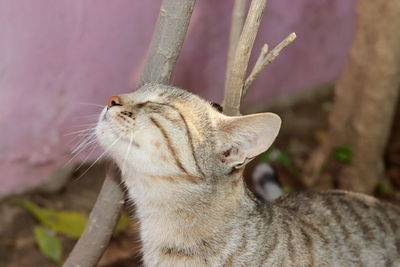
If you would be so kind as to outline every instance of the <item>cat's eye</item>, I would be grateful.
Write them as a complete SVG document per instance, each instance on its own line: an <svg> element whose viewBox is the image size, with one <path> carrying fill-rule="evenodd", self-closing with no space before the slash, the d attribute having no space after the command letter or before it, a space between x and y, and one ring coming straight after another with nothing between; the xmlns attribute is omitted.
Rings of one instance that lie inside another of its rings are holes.
<svg viewBox="0 0 400 267"><path fill-rule="evenodd" d="M223 112L223 108L220 104L213 102L211 104L213 108L214 108L220 112L221 114Z"/></svg>

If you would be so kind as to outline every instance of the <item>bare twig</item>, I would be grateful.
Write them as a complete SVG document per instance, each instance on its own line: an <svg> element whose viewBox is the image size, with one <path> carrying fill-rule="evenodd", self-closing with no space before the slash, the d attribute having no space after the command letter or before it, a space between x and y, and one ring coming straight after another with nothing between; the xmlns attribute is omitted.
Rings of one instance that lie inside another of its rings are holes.
<svg viewBox="0 0 400 267"><path fill-rule="evenodd" d="M187 0L183 1L175 0L163 0L156 26L149 49L138 86L142 85L149 82L155 82L167 84L169 83L175 64L180 52L186 34L190 19L194 6L195 0Z"/></svg>
<svg viewBox="0 0 400 267"><path fill-rule="evenodd" d="M117 167L114 165L108 168L107 175L97 200L90 214L88 224L84 232L66 261L63 266L93 266L97 263L107 246L113 232L116 223L119 217L121 208L123 203L123 193L119 186L119 173Z"/></svg>
<svg viewBox="0 0 400 267"><path fill-rule="evenodd" d="M262 49L259 57L253 69L248 77L245 82L243 89L242 98L245 96L249 88L261 71L278 56L280 52L296 38L296 34L295 33L291 33L282 41L268 53L267 54L268 48L267 44L264 45Z"/></svg>
<svg viewBox="0 0 400 267"><path fill-rule="evenodd" d="M269 51L269 47L267 43L265 43L262 48L260 52L260 54L253 68L252 73L256 67L257 68L262 65L263 60L268 53Z"/></svg>
<svg viewBox="0 0 400 267"><path fill-rule="evenodd" d="M224 102L224 110L227 115L240 115L240 105L243 85L250 56L261 20L261 18L265 8L267 0L253 0L250 6L248 13L240 38L235 52L235 56L230 68L230 79L227 81Z"/></svg>
<svg viewBox="0 0 400 267"><path fill-rule="evenodd" d="M229 42L227 62L225 81L225 87L228 82L227 82L230 78L230 71L235 54L236 49L242 30L244 22L245 16L246 0L235 0L234 3L232 14L230 34L229 38Z"/></svg>
<svg viewBox="0 0 400 267"><path fill-rule="evenodd" d="M195 0L163 0L148 54L143 69L139 85L149 82L153 82L168 83L171 77L173 69L182 46L187 30L194 5ZM119 215L122 204L123 194L118 182L120 179L117 171L110 169L95 205L90 215L90 219L87 227L63 266L66 267L87 267L94 266L98 261L106 248Z"/></svg>

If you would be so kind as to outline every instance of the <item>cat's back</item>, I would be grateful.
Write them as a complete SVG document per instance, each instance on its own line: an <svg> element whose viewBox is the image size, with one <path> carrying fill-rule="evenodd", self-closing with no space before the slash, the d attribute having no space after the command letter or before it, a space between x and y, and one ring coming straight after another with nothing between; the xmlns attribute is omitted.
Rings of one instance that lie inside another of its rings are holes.
<svg viewBox="0 0 400 267"><path fill-rule="evenodd" d="M316 261L324 264L316 265L338 266L342 263L351 263L346 266L400 266L400 207L387 203L366 195L344 191L332 190L330 191L309 191L289 194L281 197L272 203L275 208L282 211L291 220L290 229L292 233L292 242L309 251L311 245Z"/></svg>

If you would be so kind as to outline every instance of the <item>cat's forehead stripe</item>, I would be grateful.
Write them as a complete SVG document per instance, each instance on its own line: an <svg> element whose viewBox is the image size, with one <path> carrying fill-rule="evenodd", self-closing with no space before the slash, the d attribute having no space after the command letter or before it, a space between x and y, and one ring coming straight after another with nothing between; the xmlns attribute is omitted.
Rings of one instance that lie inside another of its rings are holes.
<svg viewBox="0 0 400 267"><path fill-rule="evenodd" d="M191 131L187 122L184 115L182 113L178 108L171 104L163 103L154 103L152 104L163 106L165 106L172 109L173 110L178 114L180 118L182 123L184 124L184 128L186 129L186 133L191 150L191 153L195 163L197 170L202 176L203 177L205 177L205 175L203 171L201 169L196 155L194 151L193 137L192 136ZM172 123L176 123L177 122L173 121L167 117L164 116L164 118L172 122ZM145 102L148 103L153 103L151 102ZM155 122L153 121L152 121L153 123Z"/></svg>
<svg viewBox="0 0 400 267"><path fill-rule="evenodd" d="M127 96L132 104L136 104L142 102L147 102L147 101L159 103L179 104L185 108L190 108L197 114L201 117L204 117L203 113L208 113L208 112L212 106L211 104L198 96L193 94L192 93L182 89L159 84L147 84L142 87L136 91L132 93L127 95Z"/></svg>
<svg viewBox="0 0 400 267"><path fill-rule="evenodd" d="M138 100L145 101L143 100L154 101L164 99L169 97L173 97L181 99L187 99L195 96L191 93L182 89L177 88L159 84L153 85L155 84L147 84L142 87L133 93L135 97Z"/></svg>
<svg viewBox="0 0 400 267"><path fill-rule="evenodd" d="M169 150L174 159L175 163L180 170L186 174L188 174L188 172L184 167L180 159L179 158L176 148L173 145L170 137L168 133L158 120L153 117L150 117L150 121L159 129L163 136Z"/></svg>

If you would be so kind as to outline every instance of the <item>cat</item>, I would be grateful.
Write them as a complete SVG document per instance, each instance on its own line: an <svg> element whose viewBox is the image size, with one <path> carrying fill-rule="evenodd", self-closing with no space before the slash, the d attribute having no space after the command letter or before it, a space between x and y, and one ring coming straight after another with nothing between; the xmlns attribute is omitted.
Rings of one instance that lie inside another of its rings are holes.
<svg viewBox="0 0 400 267"><path fill-rule="evenodd" d="M260 201L246 187L242 178L243 167L251 160L269 147L277 136L281 123L279 116L269 113L230 117L223 114L209 103L196 95L181 89L159 84L149 83L132 93L110 97L108 106L101 113L95 132L99 141L119 167L129 196L135 204L140 227L140 236L142 243L143 262L145 266L400 266L400 208L396 206L362 194L343 191L311 191L287 194L269 203Z"/></svg>
<svg viewBox="0 0 400 267"><path fill-rule="evenodd" d="M257 164L252 173L252 180L254 185L254 189L258 197L266 201L270 202L274 200L283 195L283 190L281 185L278 179L277 173L270 163L261 162Z"/></svg>

